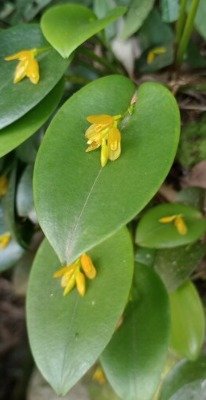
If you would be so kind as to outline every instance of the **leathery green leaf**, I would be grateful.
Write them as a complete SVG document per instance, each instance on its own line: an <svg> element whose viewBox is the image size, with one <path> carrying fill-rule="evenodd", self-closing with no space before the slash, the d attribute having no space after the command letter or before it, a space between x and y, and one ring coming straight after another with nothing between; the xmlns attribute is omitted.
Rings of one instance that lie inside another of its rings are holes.
<svg viewBox="0 0 206 400"><path fill-rule="evenodd" d="M109 341L114 331L116 324L120 317L127 301L132 280L133 266L133 255L131 239L127 230L123 228L113 236L96 247L89 253L97 270L97 275L95 279L86 283L86 293L84 297L80 297L75 289L65 297L59 282L53 278L53 274L59 266L60 262L47 241L43 243L36 257L32 270L29 286L27 302L27 312L28 328L31 347L34 357L39 369L57 393L64 395L82 376L92 365L99 356Z"/></svg>
<svg viewBox="0 0 206 400"><path fill-rule="evenodd" d="M191 361L183 360L176 364L175 366L167 376L163 383L163 386L162 386L159 400L189 400L187 399L196 400L205 400L205 387L206 365L206 356L202 356L195 361Z"/></svg>
<svg viewBox="0 0 206 400"><path fill-rule="evenodd" d="M141 219L137 227L136 236L136 243L142 247L159 248L169 248L188 244L196 241L203 236L206 229L206 221L198 210L185 204L167 204L169 203L159 205L148 210ZM186 232L180 233L175 225L174 220L166 223L160 222L160 218L176 216L180 215L186 227Z"/></svg>
<svg viewBox="0 0 206 400"><path fill-rule="evenodd" d="M63 91L63 81L60 81L55 87L41 102L25 115L17 121L7 127L3 128L0 132L0 157L1 157L8 153L22 143L38 130L46 121L52 113L58 104L62 95Z"/></svg>
<svg viewBox="0 0 206 400"><path fill-rule="evenodd" d="M125 7L117 7L109 12L105 18L97 19L96 15L89 9L81 5L75 4L60 4L62 5L55 6L48 9L43 16L41 22L41 28L46 38L55 49L60 53L62 57L67 57L80 45L92 36L96 34L125 13L126 9Z"/></svg>
<svg viewBox="0 0 206 400"><path fill-rule="evenodd" d="M1 94L0 101L0 129L4 128L23 116L43 99L54 87L58 82L64 73L69 63L69 60L65 60L54 50L49 48L49 44L45 41L38 24L33 24L29 25L21 24L5 30L0 31L0 57L2 61L0 71L0 90ZM4 58L8 56L23 50L35 48L48 48L49 50L37 56L40 70L40 79L37 85L32 84L28 78L23 79L21 82L14 84L13 81L14 72L18 61L5 61Z"/></svg>
<svg viewBox="0 0 206 400"><path fill-rule="evenodd" d="M175 291L170 294L171 315L172 325L171 347L177 354L190 360L193 360L197 358L199 354L204 341L205 333L205 318L203 306L198 293L193 283L188 281Z"/></svg>
<svg viewBox="0 0 206 400"><path fill-rule="evenodd" d="M129 303L121 326L115 333L106 349L101 357L101 361L105 372L110 383L119 396L125 400L150 400L155 392L159 382L162 369L166 359L170 334L170 321L168 296L164 286L158 276L150 267L139 265L135 269L135 285L134 300Z"/></svg>
<svg viewBox="0 0 206 400"><path fill-rule="evenodd" d="M62 261L71 262L82 253L103 240L129 221L148 203L158 189L170 169L176 151L179 134L179 114L176 103L171 93L162 85L155 83L145 83L138 89L137 96L138 100L133 114L122 125L122 153L118 160L109 163L102 169L100 162L100 149L89 153L84 152L87 147L84 134L89 125L85 118L92 114L106 114L115 115L123 113L127 110L135 89L133 82L122 76L115 75L102 78L91 83L72 96L63 106L53 120L44 138L37 157L34 175L34 189L35 203L40 224L52 246Z"/></svg>

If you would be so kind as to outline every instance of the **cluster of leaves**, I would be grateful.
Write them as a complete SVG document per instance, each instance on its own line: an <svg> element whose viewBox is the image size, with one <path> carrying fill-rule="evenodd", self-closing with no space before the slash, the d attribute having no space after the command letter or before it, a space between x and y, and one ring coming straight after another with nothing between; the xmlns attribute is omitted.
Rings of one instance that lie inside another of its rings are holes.
<svg viewBox="0 0 206 400"><path fill-rule="evenodd" d="M13 266L37 248L43 232L45 237L35 257L30 276L27 300L27 320L30 343L35 361L43 375L58 394L63 395L99 360L111 385L119 398L127 400L174 400L188 397L202 399L206 367L206 359L202 351L205 334L205 319L203 306L198 292L191 279L199 274L204 281L205 275L200 268L206 249L203 239L206 229L206 222L202 214L204 202L204 186L181 189L187 183L174 180L170 172L174 158L185 174L205 159L205 118L184 125L179 147L180 119L178 105L169 88L177 92L180 103L196 89L204 96L204 82L191 75L191 67L202 68L206 65L205 57L197 52L203 47L206 30L204 21L206 17L205 0L200 1L195 20L197 32L188 47L185 57L186 72L181 80L181 71L169 72L165 67L174 65L176 59L174 22L179 18L180 8L177 0L162 0L159 8L154 0L132 1L98 0L81 2L35 1L5 2L0 11L2 28L0 32L0 54L1 58L0 79L1 90L0 107L0 194L0 245L5 233L12 235L9 243L0 247L0 272ZM99 151L86 153L85 131L88 127L87 116L94 115L123 115L119 128L122 135L122 153L118 159L101 168ZM81 298L75 289L64 298L59 282L52 278L54 273L61 265L70 265L85 252L89 252L98 273L95 280L87 283L86 294ZM24 49L46 49L37 57L40 69L40 82L35 86L26 78L14 85L15 62L7 62L4 58ZM149 74L149 82L139 84L141 74ZM121 59L123 48L129 49L129 60ZM177 217L183 225L183 230L173 223ZM109 391L106 398L117 397ZM5 176L9 186L5 191ZM173 189L167 183L172 179ZM168 88L158 82L168 83ZM188 1L188 13L192 9ZM160 192L156 194L165 180Z"/></svg>

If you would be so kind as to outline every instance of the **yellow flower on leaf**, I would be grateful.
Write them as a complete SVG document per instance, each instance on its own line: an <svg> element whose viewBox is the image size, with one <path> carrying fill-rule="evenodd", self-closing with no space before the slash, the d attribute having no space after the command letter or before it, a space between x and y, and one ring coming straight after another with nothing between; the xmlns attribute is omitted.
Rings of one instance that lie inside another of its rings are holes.
<svg viewBox="0 0 206 400"><path fill-rule="evenodd" d="M5 249L8 245L11 239L11 234L8 232L3 233L5 234L0 235L0 250L1 250Z"/></svg>
<svg viewBox="0 0 206 400"><path fill-rule="evenodd" d="M154 48L148 52L147 57L147 64L149 64L149 65L153 63L153 62L156 58L158 56L162 54L166 53L167 49L164 47L157 47L155 48Z"/></svg>
<svg viewBox="0 0 206 400"><path fill-rule="evenodd" d="M4 196L7 192L8 188L8 178L7 180L6 176L2 176L4 175L0 176L0 197Z"/></svg>
<svg viewBox="0 0 206 400"><path fill-rule="evenodd" d="M180 235L186 235L188 230L182 214L178 214L176 215L168 216L160 218L159 221L160 222L164 224L165 224L173 222L177 230Z"/></svg>
<svg viewBox="0 0 206 400"><path fill-rule="evenodd" d="M101 156L100 158L101 162L101 166L104 167L107 163L108 159L112 161L116 160L120 156L121 152L121 134L117 126L120 119L121 115L112 116L104 114L102 115L92 115L87 117L87 121L92 124L86 131L85 136L87 140L88 147L85 152L89 152L95 150L101 146Z"/></svg>
<svg viewBox="0 0 206 400"><path fill-rule="evenodd" d="M82 296L85 296L86 286L85 274L88 279L94 279L96 275L96 270L94 266L90 257L85 253L81 257L77 259L74 263L64 266L54 273L54 278L61 278L61 285L64 290L63 294L64 296L70 292L76 285L78 293Z"/></svg>
<svg viewBox="0 0 206 400"><path fill-rule="evenodd" d="M101 385L105 384L106 382L106 378L102 368L100 366L98 367L97 367L92 376L92 380L96 381L97 382Z"/></svg>
<svg viewBox="0 0 206 400"><path fill-rule="evenodd" d="M23 50L19 52L9 56L5 57L5 60L8 61L19 60L19 62L15 70L13 83L17 83L23 79L24 77L28 77L33 84L37 84L39 81L39 66L37 61L35 57L38 53L38 49L32 49L30 50Z"/></svg>

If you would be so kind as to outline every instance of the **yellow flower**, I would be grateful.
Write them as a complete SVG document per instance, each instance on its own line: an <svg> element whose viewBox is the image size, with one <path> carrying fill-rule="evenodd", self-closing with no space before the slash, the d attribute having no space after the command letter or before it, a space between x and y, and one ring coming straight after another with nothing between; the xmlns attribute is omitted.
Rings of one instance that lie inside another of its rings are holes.
<svg viewBox="0 0 206 400"><path fill-rule="evenodd" d="M184 235L186 235L188 230L182 214L178 214L176 215L168 216L160 218L159 221L160 222L164 224L165 224L173 222L179 234Z"/></svg>
<svg viewBox="0 0 206 400"><path fill-rule="evenodd" d="M158 47L154 48L148 52L147 57L147 64L152 64L154 60L155 60L157 56L163 54L167 51L165 47Z"/></svg>
<svg viewBox="0 0 206 400"><path fill-rule="evenodd" d="M15 71L13 83L17 83L23 79L24 77L28 77L33 84L37 84L39 81L39 66L37 61L35 58L36 54L37 56L38 50L36 49L33 49L29 50L23 50L19 52L9 56L5 57L5 60L8 61L19 60L19 63L18 63Z"/></svg>
<svg viewBox="0 0 206 400"><path fill-rule="evenodd" d="M61 285L64 290L63 294L64 296L70 292L74 287L76 285L78 293L82 296L85 296L86 286L85 276L90 279L94 279L96 275L96 270L94 266L90 257L85 253L73 263L60 268L60 269L53 274L54 278L61 278Z"/></svg>
<svg viewBox="0 0 206 400"><path fill-rule="evenodd" d="M92 376L92 380L96 381L97 382L101 385L105 384L106 382L105 374L104 373L101 367L97 367L95 371Z"/></svg>
<svg viewBox="0 0 206 400"><path fill-rule="evenodd" d="M7 247L11 239L11 234L8 232L3 233L5 234L0 235L0 250L2 250Z"/></svg>
<svg viewBox="0 0 206 400"><path fill-rule="evenodd" d="M104 167L107 163L108 159L112 161L116 160L120 156L121 152L121 135L119 130L117 127L118 121L121 117L121 115L112 116L104 114L106 115L92 115L87 117L87 121L92 124L86 131L85 136L87 140L88 147L85 152L88 152L96 149L101 146L101 166Z"/></svg>
<svg viewBox="0 0 206 400"><path fill-rule="evenodd" d="M0 176L0 197L4 196L7 192L8 188L8 181L6 177L7 176Z"/></svg>

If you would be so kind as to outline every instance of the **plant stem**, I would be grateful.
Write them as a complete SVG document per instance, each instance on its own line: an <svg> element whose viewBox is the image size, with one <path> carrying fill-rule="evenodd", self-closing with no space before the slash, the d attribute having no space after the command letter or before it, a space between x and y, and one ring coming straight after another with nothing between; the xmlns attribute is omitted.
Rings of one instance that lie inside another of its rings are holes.
<svg viewBox="0 0 206 400"><path fill-rule="evenodd" d="M183 57L188 45L192 32L195 18L199 3L200 0L193 0L192 3L191 8L188 15L184 29L181 39L178 46L176 58L176 62L179 66L182 63Z"/></svg>
<svg viewBox="0 0 206 400"><path fill-rule="evenodd" d="M186 8L187 0L181 0L180 7L179 17L176 26L176 40L175 40L178 45L179 43L181 38L185 23L186 19Z"/></svg>
<svg viewBox="0 0 206 400"><path fill-rule="evenodd" d="M112 65L103 57L96 55L92 50L85 48L81 48L81 53L87 56L101 65L105 67L108 71L113 73L117 73L117 69Z"/></svg>

